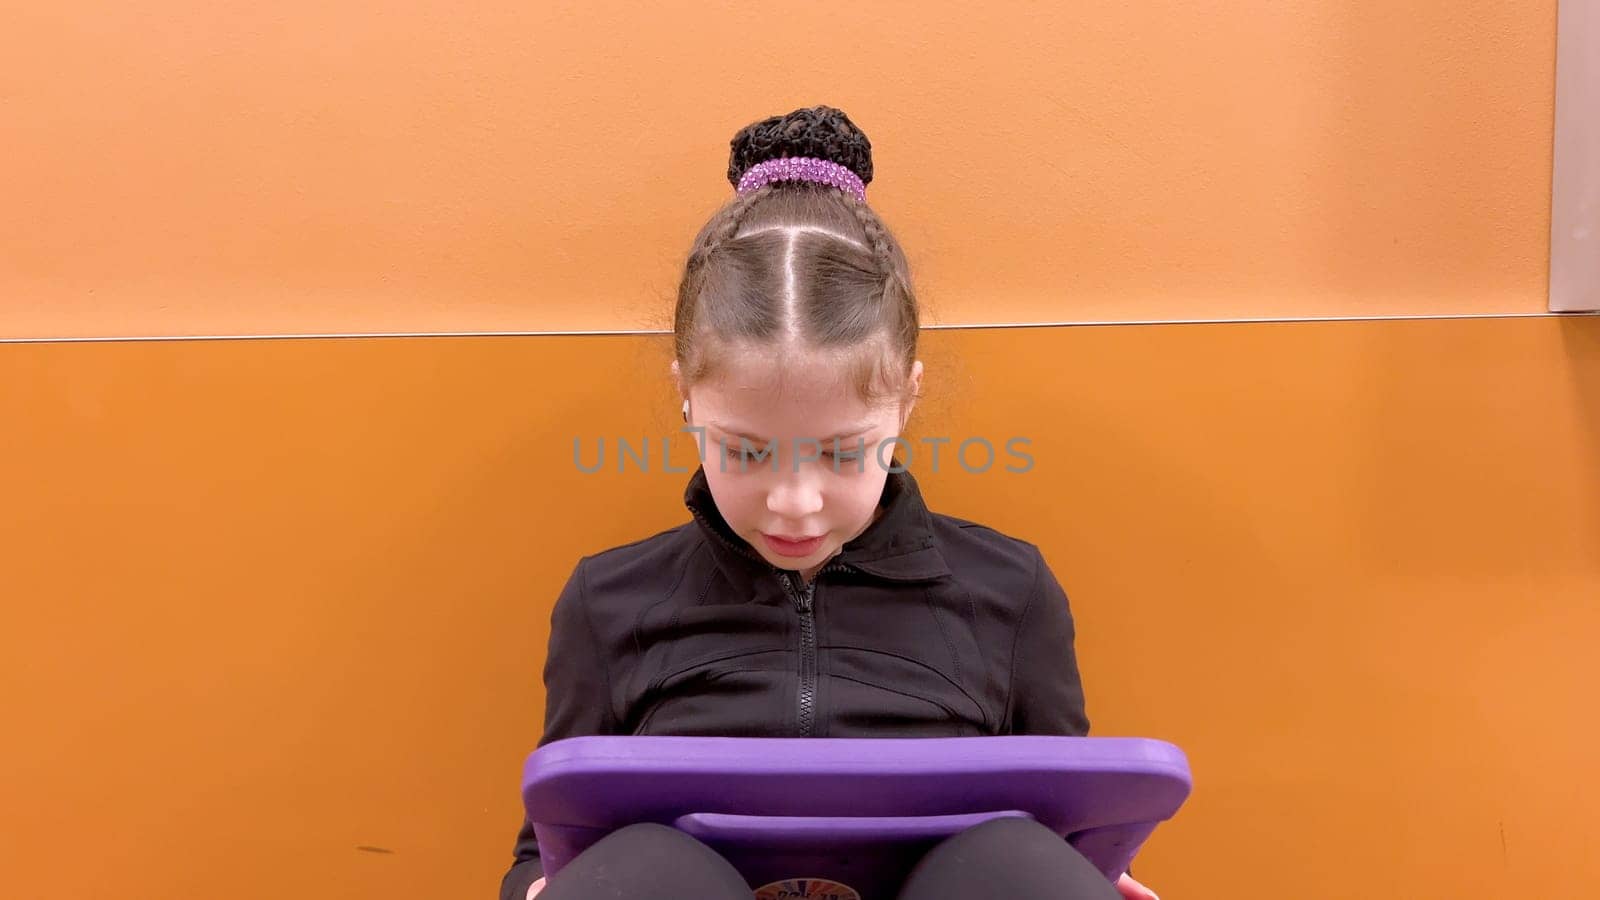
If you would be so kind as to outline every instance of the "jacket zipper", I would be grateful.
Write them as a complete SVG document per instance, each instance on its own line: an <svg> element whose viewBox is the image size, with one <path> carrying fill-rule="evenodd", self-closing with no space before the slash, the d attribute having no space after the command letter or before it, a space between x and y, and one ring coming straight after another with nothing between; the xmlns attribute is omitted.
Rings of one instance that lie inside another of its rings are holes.
<svg viewBox="0 0 1600 900"><path fill-rule="evenodd" d="M800 615L801 649L799 676L798 709L799 732L801 736L811 736L814 730L815 715L816 661L816 639L814 610L815 580L805 586L803 592L796 590L788 573L783 571L780 575L786 592L794 603Z"/></svg>
<svg viewBox="0 0 1600 900"><path fill-rule="evenodd" d="M841 571L846 567L841 564L830 563L825 565L802 591L796 590L787 571L780 571L780 577L787 593L799 612L801 631L800 685L797 699L798 705L799 733L804 737L811 737L815 729L815 698L818 669L815 621L815 599L822 575L830 571Z"/></svg>
<svg viewBox="0 0 1600 900"><path fill-rule="evenodd" d="M745 548L726 540L715 528L706 523L709 531L738 553L766 566L779 578L784 590L795 606L800 616L801 634L800 685L798 696L799 731L801 736L811 737L815 726L815 698L817 675L817 649L814 606L817 587L822 575L832 571L844 571L848 565L829 561L817 574L810 584L806 585L803 592L796 590L787 570L777 568ZM693 511L694 517L704 523L706 519L697 511Z"/></svg>

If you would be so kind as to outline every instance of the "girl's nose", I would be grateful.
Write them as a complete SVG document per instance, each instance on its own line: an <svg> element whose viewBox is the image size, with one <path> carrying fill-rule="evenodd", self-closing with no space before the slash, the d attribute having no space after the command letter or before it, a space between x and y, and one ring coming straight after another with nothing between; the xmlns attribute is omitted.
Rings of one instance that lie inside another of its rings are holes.
<svg viewBox="0 0 1600 900"><path fill-rule="evenodd" d="M784 477L778 480L768 493L767 504L769 511L786 521L797 522L820 511L822 507L822 493L818 484L804 471L797 473L784 473Z"/></svg>

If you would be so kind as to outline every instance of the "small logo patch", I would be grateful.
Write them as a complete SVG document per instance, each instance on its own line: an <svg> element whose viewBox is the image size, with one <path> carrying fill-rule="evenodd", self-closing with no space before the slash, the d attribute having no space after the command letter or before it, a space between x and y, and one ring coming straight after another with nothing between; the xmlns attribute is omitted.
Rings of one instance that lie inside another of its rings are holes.
<svg viewBox="0 0 1600 900"><path fill-rule="evenodd" d="M816 878L790 878L764 885L755 891L755 900L860 900L860 894L853 888L832 880Z"/></svg>

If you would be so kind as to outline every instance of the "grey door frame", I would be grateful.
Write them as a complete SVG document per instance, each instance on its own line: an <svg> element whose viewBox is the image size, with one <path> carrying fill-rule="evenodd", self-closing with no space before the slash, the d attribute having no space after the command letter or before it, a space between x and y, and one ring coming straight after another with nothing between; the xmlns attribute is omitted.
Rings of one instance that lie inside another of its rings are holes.
<svg viewBox="0 0 1600 900"><path fill-rule="evenodd" d="M1600 0L1558 0L1555 117L1553 156L1549 297L1551 312L1600 311Z"/></svg>

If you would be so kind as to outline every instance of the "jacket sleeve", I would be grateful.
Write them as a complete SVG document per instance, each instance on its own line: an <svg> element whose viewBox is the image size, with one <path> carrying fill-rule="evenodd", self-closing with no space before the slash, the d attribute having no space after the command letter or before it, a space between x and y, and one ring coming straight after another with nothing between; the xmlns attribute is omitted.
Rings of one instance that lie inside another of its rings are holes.
<svg viewBox="0 0 1600 900"><path fill-rule="evenodd" d="M1075 651L1075 628L1067 597L1038 550L1034 547L1035 569L1032 591L1021 617L1013 642L1010 685L1007 706L1007 728L1001 733L1088 736L1089 725Z"/></svg>
<svg viewBox="0 0 1600 900"><path fill-rule="evenodd" d="M1035 575L1032 595L1021 619L1014 643L1011 686L1008 707L1009 733L1088 736L1090 724L1086 712L1084 694L1076 660L1074 623L1066 594L1040 553L1035 547Z"/></svg>
<svg viewBox="0 0 1600 900"><path fill-rule="evenodd" d="M588 611L584 582L585 558L580 560L559 596L552 613L549 644L543 676L546 701L543 733L538 746L569 737L614 733L607 665ZM525 816L514 847L514 863L502 879L500 900L524 900L530 885L543 874L543 867L532 825Z"/></svg>

